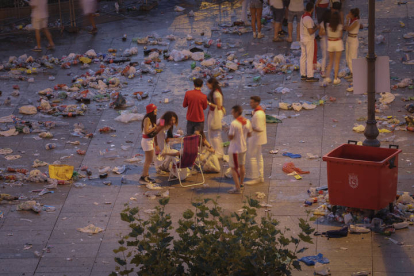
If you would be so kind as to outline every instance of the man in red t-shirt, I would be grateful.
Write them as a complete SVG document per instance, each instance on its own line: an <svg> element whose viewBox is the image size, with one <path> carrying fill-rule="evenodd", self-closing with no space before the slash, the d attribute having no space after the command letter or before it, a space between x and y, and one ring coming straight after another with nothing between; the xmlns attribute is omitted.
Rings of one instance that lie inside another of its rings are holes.
<svg viewBox="0 0 414 276"><path fill-rule="evenodd" d="M187 119L187 135L192 135L195 130L204 131L204 111L210 103L207 102L207 96L200 91L203 85L203 79L194 79L194 90L187 91L184 98L183 105L184 108L188 107L186 119Z"/></svg>

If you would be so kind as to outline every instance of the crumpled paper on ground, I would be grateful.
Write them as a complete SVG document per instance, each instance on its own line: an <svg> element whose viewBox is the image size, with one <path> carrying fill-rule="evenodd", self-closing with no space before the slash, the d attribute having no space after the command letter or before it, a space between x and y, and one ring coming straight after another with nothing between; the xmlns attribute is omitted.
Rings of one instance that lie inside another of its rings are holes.
<svg viewBox="0 0 414 276"><path fill-rule="evenodd" d="M9 161L18 159L22 157L21 155L7 155L6 154L5 159Z"/></svg>
<svg viewBox="0 0 414 276"><path fill-rule="evenodd" d="M7 155L13 153L13 150L9 148L2 148L4 149L0 149L0 155Z"/></svg>
<svg viewBox="0 0 414 276"><path fill-rule="evenodd" d="M37 108L35 106L31 105L25 105L27 106L23 106L19 108L19 113L28 115L32 115L37 114Z"/></svg>
<svg viewBox="0 0 414 276"><path fill-rule="evenodd" d="M395 99L395 97L392 93L388 92L382 92L381 95L380 102L385 105L386 104L388 104L392 103Z"/></svg>
<svg viewBox="0 0 414 276"><path fill-rule="evenodd" d="M361 133L365 131L365 126L356 124L354 128L353 126L353 131L358 132L356 133Z"/></svg>
<svg viewBox="0 0 414 276"><path fill-rule="evenodd" d="M92 224L89 224L89 225L83 228L77 228L77 230L84 233L95 234L99 233L103 231L103 229Z"/></svg>
<svg viewBox="0 0 414 276"><path fill-rule="evenodd" d="M6 137L18 135L19 132L17 131L15 127L13 127L6 131L0 131L0 135Z"/></svg>

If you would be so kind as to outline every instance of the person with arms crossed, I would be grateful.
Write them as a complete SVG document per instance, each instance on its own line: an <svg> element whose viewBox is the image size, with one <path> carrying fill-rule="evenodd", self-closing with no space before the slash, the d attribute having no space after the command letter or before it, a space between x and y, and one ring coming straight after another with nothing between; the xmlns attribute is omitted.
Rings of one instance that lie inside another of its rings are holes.
<svg viewBox="0 0 414 276"><path fill-rule="evenodd" d="M235 183L235 187L227 192L233 194L241 194L241 187L242 187L245 175L245 163L247 147L247 143L246 141L247 137L250 137L252 130L250 121L242 116L242 110L241 106L237 105L232 108L232 114L234 119L231 124L229 129L228 138L230 140L229 151L229 165L232 170L232 175Z"/></svg>
<svg viewBox="0 0 414 276"><path fill-rule="evenodd" d="M261 98L258 96L252 96L250 99L250 105L253 110L251 122L252 126L252 135L248 138L247 143L247 170L248 174L252 180L244 183L247 185L252 185L262 183L264 182L264 164L262 152L262 145L267 144L266 119L266 115L264 109L260 106Z"/></svg>
<svg viewBox="0 0 414 276"><path fill-rule="evenodd" d="M196 129L203 131L204 129L204 120L205 122L204 114L204 110L206 110L208 105L207 96L200 91L203 85L203 79L194 79L194 90L187 91L184 98L183 105L184 108L188 108L186 117L187 121L187 135L192 135Z"/></svg>
<svg viewBox="0 0 414 276"><path fill-rule="evenodd" d="M300 69L301 79L310 82L316 82L320 80L314 77L313 58L314 60L314 48L315 32L320 28L318 24L316 26L311 16L313 11L314 7L313 3L309 2L306 6L306 12L302 15L300 23L300 42L301 46Z"/></svg>

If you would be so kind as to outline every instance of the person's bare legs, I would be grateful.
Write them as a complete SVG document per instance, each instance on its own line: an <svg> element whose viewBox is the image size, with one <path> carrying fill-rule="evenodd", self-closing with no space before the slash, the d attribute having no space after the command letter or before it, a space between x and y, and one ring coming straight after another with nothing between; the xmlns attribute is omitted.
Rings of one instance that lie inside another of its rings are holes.
<svg viewBox="0 0 414 276"><path fill-rule="evenodd" d="M325 73L326 78L329 78L331 73L332 68L334 59L334 56L335 52L328 52L329 54L329 60L327 69Z"/></svg>
<svg viewBox="0 0 414 276"><path fill-rule="evenodd" d="M55 45L52 39L52 37L48 29L46 28L44 28L43 31L49 43L50 48L51 47L54 47Z"/></svg>
<svg viewBox="0 0 414 276"><path fill-rule="evenodd" d="M335 60L334 75L334 79L337 79L338 78L338 74L340 62L341 57L342 53L342 51L338 51L340 52L334 52L335 58L334 56Z"/></svg>
<svg viewBox="0 0 414 276"><path fill-rule="evenodd" d="M261 23L262 13L262 9L256 9L256 19L258 28L258 32L261 33L262 26Z"/></svg>
<svg viewBox="0 0 414 276"><path fill-rule="evenodd" d="M243 186L245 175L245 165L243 165L239 167L240 177L240 188L242 184Z"/></svg>
<svg viewBox="0 0 414 276"><path fill-rule="evenodd" d="M145 151L145 160L143 168L142 176L144 176L144 177L149 175L149 168L152 162L153 162L154 150L150 150L152 151Z"/></svg>
<svg viewBox="0 0 414 276"><path fill-rule="evenodd" d="M281 23L277 22L274 22L274 37L276 40L279 36L279 32L280 32L282 28L281 27Z"/></svg>
<svg viewBox="0 0 414 276"><path fill-rule="evenodd" d="M296 41L300 41L300 23L297 19L297 29L296 27L297 34ZM292 27L293 29L293 26Z"/></svg>
<svg viewBox="0 0 414 276"><path fill-rule="evenodd" d="M90 22L90 25L91 23L93 29L97 29L96 26L93 14L88 14L88 18Z"/></svg>
<svg viewBox="0 0 414 276"><path fill-rule="evenodd" d="M256 18L256 9L250 9L251 17L251 21L253 33L257 32L256 31L256 22L255 24Z"/></svg>
<svg viewBox="0 0 414 276"><path fill-rule="evenodd" d="M293 26L293 22L288 22L288 37L287 41L289 42L292 42L293 40L292 41Z"/></svg>
<svg viewBox="0 0 414 276"><path fill-rule="evenodd" d="M35 34L37 46L40 50L41 47L41 38L40 29L36 29L35 32Z"/></svg>
<svg viewBox="0 0 414 276"><path fill-rule="evenodd" d="M239 176L237 172L233 167L232 170L232 174L235 185L235 189L239 191L240 191L241 187L240 189L241 186L240 185Z"/></svg>

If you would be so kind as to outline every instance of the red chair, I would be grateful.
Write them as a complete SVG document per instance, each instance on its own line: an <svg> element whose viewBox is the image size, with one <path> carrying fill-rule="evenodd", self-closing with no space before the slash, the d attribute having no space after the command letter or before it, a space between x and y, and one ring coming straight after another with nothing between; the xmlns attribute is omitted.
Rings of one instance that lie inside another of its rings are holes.
<svg viewBox="0 0 414 276"><path fill-rule="evenodd" d="M188 187L192 186L201 185L205 183L205 179L203 173L200 161L199 154L201 151L202 144L202 140L200 135L190 135L192 136L187 136L181 139L181 148L180 153L179 160L173 164L170 173L168 181L172 181L178 179L181 186L184 187ZM194 169L194 167L198 167L198 168L201 173L202 178L202 182L186 185L182 184L181 174L182 170L187 171L187 168Z"/></svg>

